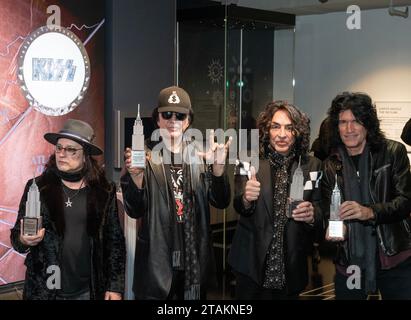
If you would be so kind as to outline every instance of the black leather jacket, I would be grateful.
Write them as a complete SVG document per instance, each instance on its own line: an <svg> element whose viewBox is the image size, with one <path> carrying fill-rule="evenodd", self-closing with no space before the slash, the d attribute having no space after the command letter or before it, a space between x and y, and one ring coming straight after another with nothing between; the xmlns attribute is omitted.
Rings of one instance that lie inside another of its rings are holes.
<svg viewBox="0 0 411 320"><path fill-rule="evenodd" d="M263 282L265 264L267 252L273 236L273 184L270 163L265 159L260 159L259 170L256 176L261 185L261 190L259 198L253 202L249 209L245 209L242 198L247 177L242 175L235 175L235 194L233 205L240 217L230 250L228 261L234 270L249 277L261 286ZM315 221L314 227L304 222L298 222L290 219L285 226L284 238L286 269L286 289L289 294L300 293L308 283L308 273L307 256L312 248L312 241L315 230L323 234L323 220L320 205L321 194L320 190L321 168L321 161L313 157L308 157L302 161L301 167L303 172L305 188L303 196L305 201L310 201L314 206ZM291 169L290 178L295 173L298 163L294 162Z"/></svg>
<svg viewBox="0 0 411 320"><path fill-rule="evenodd" d="M159 164L149 159L144 175L144 189L138 189L128 172L122 176L121 183L125 208L128 215L133 218L141 218L141 224L138 231L135 256L133 289L136 299L166 299L170 291L173 271L171 263L172 225L173 221L170 213L174 204L174 199L170 199L171 193L167 182L163 163ZM209 204L221 209L226 208L230 202L230 188L227 176L215 177L211 172L207 171L204 164L191 165L193 190L195 195L195 212L197 219L198 244L201 270L201 285L207 284L215 267L211 242L210 215Z"/></svg>
<svg viewBox="0 0 411 320"><path fill-rule="evenodd" d="M410 211L411 213L411 177L409 161L405 147L400 143L388 139L376 150L372 150L370 155L369 172L370 181L369 185L372 203L369 207L372 208L375 215L375 219L365 222L375 226L378 237L378 242L385 255L392 256L400 252L411 248ZM344 185L342 174L342 163L337 152L333 154L323 162L323 169L324 175L321 183L322 187L322 207L327 223L329 218L329 209L330 199L335 183L335 174L337 174L338 185L343 195ZM348 254L346 246L342 245L338 251L337 258L337 262L342 265L346 265Z"/></svg>

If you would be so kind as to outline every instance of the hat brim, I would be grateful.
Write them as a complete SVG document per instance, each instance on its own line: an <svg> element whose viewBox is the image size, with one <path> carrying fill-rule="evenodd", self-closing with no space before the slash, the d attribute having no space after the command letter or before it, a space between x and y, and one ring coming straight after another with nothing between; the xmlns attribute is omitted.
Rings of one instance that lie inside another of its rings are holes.
<svg viewBox="0 0 411 320"><path fill-rule="evenodd" d="M44 136L45 140L54 145L56 145L58 141L60 138L64 138L75 141L76 142L80 144L86 149L88 154L93 155L99 155L103 154L103 150L98 147L81 138L82 137L76 137L76 136L72 134L58 133L46 133Z"/></svg>
<svg viewBox="0 0 411 320"><path fill-rule="evenodd" d="M167 106L159 107L158 110L159 113L163 112L167 112L169 111L173 112L177 112L185 114L189 114L190 109L184 107L169 105L171 106Z"/></svg>

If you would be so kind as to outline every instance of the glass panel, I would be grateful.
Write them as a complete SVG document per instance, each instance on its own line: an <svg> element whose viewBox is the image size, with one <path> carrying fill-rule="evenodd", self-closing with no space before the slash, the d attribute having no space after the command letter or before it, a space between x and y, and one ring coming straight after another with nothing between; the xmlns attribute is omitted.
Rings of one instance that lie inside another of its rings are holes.
<svg viewBox="0 0 411 320"><path fill-rule="evenodd" d="M201 131L205 137L206 129L223 127L224 107L224 28L208 22L199 21L179 22L179 86L185 88L190 95L195 116L193 126Z"/></svg>
<svg viewBox="0 0 411 320"><path fill-rule="evenodd" d="M289 58L294 55L291 51L286 57L286 68L281 64L281 60L275 60L275 44L281 46L284 37L288 42L290 38L283 36L276 40L276 32L280 25L273 20L273 15L263 15L270 18L269 22L261 18L261 10L242 10L240 15L234 5L226 6L215 2L211 5L209 1L190 1L190 7L184 6L184 1L179 3L178 20L178 84L189 92L195 114L193 127L199 129L205 137L206 129L252 129L256 127L257 116L267 103L273 100L273 91L277 90L275 84L275 68L279 67L282 77L289 79L293 77L292 70L289 66ZM231 205L225 210L211 209L211 218L214 246L222 294L224 299L226 285L233 279L231 273L226 273L229 269L226 259L237 222L238 216ZM234 194L234 166L229 164L227 171ZM289 97L290 91L283 90L283 86L277 86L280 96L284 91ZM283 23L280 28L285 28ZM294 28L291 24L288 28Z"/></svg>

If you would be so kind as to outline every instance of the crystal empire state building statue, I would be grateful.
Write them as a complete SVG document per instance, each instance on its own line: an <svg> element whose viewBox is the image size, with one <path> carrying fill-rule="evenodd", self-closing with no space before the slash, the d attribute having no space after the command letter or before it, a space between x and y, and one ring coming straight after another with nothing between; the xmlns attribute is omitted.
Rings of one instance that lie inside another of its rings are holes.
<svg viewBox="0 0 411 320"><path fill-rule="evenodd" d="M337 183L337 174L335 177L335 184L331 197L330 209L329 232L329 237L334 238L343 238L343 221L340 220L339 215L339 210L341 203L341 193Z"/></svg>
<svg viewBox="0 0 411 320"><path fill-rule="evenodd" d="M304 186L304 179L303 172L301 168L301 158L300 156L298 166L293 175L292 181L290 189L290 193L288 201L289 206L288 204L287 216L288 218L292 218L292 212L298 205L299 204L305 200L303 200Z"/></svg>
<svg viewBox="0 0 411 320"><path fill-rule="evenodd" d="M144 139L144 129L140 115L140 104L138 104L138 114L133 127L132 143L131 162L131 167L141 168L145 168L146 156L145 158Z"/></svg>
<svg viewBox="0 0 411 320"><path fill-rule="evenodd" d="M33 181L29 189L26 204L26 208L25 215L23 219L23 234L31 236L36 235L42 226L42 218L40 215L40 210L41 206L39 190L35 182L35 180L33 177Z"/></svg>

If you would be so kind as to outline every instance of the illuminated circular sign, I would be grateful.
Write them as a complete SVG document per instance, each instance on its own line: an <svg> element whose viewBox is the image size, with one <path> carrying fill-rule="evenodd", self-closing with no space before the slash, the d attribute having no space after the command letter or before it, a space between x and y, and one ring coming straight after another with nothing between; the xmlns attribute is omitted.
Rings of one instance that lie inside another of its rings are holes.
<svg viewBox="0 0 411 320"><path fill-rule="evenodd" d="M25 97L31 106L45 115L56 116L60 116L69 113L77 107L84 97L89 85L90 79L90 64L88 56L83 44L79 38L72 32L62 27L52 29L46 26L43 26L36 30L25 39L19 52L18 60L19 62L18 78Z"/></svg>

